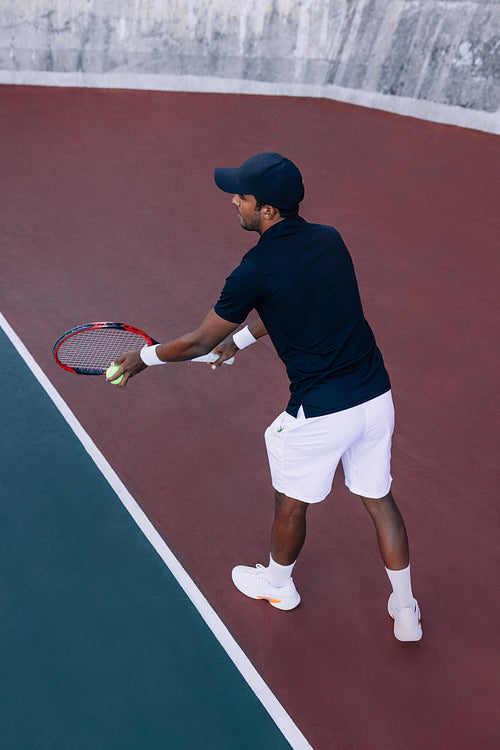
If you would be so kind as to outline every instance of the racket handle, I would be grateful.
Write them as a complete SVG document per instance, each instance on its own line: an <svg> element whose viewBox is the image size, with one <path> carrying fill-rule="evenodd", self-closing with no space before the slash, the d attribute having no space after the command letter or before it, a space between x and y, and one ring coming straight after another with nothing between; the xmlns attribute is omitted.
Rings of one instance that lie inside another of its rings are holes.
<svg viewBox="0 0 500 750"><path fill-rule="evenodd" d="M188 361L194 362L198 362L211 363L216 361L220 357L214 352L209 352L211 353L194 358ZM234 356L231 359L225 360L223 364L227 364L228 365L233 364L234 360Z"/></svg>

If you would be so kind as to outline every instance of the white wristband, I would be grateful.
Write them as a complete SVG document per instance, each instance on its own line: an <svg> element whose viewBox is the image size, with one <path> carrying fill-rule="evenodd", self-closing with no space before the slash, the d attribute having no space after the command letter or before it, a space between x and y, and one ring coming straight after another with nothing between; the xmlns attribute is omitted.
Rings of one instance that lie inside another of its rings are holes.
<svg viewBox="0 0 500 750"><path fill-rule="evenodd" d="M247 326L233 335L233 342L240 350L256 342L257 340L250 331L248 326Z"/></svg>
<svg viewBox="0 0 500 750"><path fill-rule="evenodd" d="M140 351L140 356L145 365L151 366L154 365L165 364L166 362L158 357L156 350L160 344L149 346L144 346Z"/></svg>

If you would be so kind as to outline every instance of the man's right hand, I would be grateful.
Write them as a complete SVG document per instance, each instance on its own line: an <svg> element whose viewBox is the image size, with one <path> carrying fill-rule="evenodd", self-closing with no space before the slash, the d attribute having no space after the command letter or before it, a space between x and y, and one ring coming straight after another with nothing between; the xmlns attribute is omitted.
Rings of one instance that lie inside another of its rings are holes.
<svg viewBox="0 0 500 750"><path fill-rule="evenodd" d="M219 359L212 363L211 366L214 369L218 367L222 364L227 360L235 356L235 355L239 350L231 337L217 345L213 350L215 353L219 355Z"/></svg>

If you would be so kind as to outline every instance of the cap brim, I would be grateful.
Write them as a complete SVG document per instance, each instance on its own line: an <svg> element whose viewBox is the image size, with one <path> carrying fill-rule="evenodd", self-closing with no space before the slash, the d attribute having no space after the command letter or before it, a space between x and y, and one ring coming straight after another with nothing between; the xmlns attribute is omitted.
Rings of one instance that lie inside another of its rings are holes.
<svg viewBox="0 0 500 750"><path fill-rule="evenodd" d="M214 180L219 189L228 193L245 194L246 192L244 187L238 178L238 168L216 168L214 171Z"/></svg>

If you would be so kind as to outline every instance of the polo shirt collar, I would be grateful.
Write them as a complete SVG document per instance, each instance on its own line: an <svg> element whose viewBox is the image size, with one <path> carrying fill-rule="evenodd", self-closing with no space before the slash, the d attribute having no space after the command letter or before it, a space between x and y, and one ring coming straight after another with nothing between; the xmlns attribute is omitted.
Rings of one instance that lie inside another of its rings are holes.
<svg viewBox="0 0 500 750"><path fill-rule="evenodd" d="M260 241L287 235L294 233L304 226L307 222L299 215L294 216L285 218L285 219L272 226L261 235L259 242Z"/></svg>

